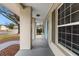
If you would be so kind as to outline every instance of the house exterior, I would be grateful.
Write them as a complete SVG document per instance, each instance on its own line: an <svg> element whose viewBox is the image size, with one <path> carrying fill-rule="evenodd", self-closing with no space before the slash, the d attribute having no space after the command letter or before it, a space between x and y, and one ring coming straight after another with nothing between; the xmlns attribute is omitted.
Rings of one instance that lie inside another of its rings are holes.
<svg viewBox="0 0 79 59"><path fill-rule="evenodd" d="M36 21L38 17L34 15L36 15L36 11L38 14L38 11L35 10L33 11L32 7L34 7L40 10L39 13L43 15L42 16L45 14L45 15L44 17L46 18L41 18L43 17L39 18L40 19L38 20L42 20L44 31L45 34L44 35L45 39L47 39L48 45L53 53L54 53L55 56L75 56L79 55L79 18L78 20L79 16L79 3L75 4L77 3L72 4L74 3L65 4L67 3L56 3L46 4L41 7L41 5L43 4L26 4L28 3L24 4L11 4L5 3L7 4L2 4L11 10L13 12L17 14L20 18L20 48L19 53L22 50L32 49L32 44L33 40L31 39L36 39L36 31L37 33L36 28L37 30L35 23L36 25L35 19ZM3 31L4 30L6 30L8 29L4 26L2 26ZM33 15L35 16L36 18L34 18L33 19ZM45 12L44 14L44 11L47 11ZM47 12L47 14L46 14L45 13ZM40 7L38 7L39 5ZM48 6L47 8L46 6L47 6ZM45 6L46 8L45 10Z"/></svg>
<svg viewBox="0 0 79 59"><path fill-rule="evenodd" d="M0 25L0 30L6 31L10 29L5 26L3 24L1 27Z"/></svg>

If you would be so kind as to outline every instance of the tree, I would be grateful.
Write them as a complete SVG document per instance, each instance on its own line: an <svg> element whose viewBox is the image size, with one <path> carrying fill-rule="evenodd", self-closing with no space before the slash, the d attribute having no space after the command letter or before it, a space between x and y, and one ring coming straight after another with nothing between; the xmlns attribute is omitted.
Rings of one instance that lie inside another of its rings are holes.
<svg viewBox="0 0 79 59"><path fill-rule="evenodd" d="M0 28L2 26L0 23Z"/></svg>
<svg viewBox="0 0 79 59"><path fill-rule="evenodd" d="M1 23L0 25L0 30L1 28Z"/></svg>
<svg viewBox="0 0 79 59"><path fill-rule="evenodd" d="M14 28L14 24L12 23L11 23L6 26L10 29L13 29Z"/></svg>

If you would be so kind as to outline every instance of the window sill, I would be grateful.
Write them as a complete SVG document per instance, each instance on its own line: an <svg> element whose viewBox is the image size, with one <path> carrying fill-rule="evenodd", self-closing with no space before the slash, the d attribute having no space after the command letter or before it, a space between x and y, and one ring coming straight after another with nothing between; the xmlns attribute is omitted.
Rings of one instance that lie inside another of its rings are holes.
<svg viewBox="0 0 79 59"><path fill-rule="evenodd" d="M63 46L64 45L58 44L56 45L62 50L64 50L61 52L65 53L64 52L70 55L71 56L77 56L77 55L68 49Z"/></svg>

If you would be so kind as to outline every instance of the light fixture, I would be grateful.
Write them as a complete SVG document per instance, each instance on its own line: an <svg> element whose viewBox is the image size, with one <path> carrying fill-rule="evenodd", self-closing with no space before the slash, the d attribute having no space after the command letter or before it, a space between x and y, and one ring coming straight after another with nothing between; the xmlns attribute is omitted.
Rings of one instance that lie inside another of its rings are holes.
<svg viewBox="0 0 79 59"><path fill-rule="evenodd" d="M38 17L41 15L39 14L35 15Z"/></svg>

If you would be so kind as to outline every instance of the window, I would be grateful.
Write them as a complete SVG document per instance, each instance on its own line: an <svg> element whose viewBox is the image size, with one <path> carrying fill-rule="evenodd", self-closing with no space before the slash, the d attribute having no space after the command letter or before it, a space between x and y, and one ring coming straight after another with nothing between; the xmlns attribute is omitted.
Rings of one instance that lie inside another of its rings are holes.
<svg viewBox="0 0 79 59"><path fill-rule="evenodd" d="M78 55L79 55L79 4L77 3L72 4L70 3L64 3L58 10L58 43L59 43L65 47L72 51Z"/></svg>

